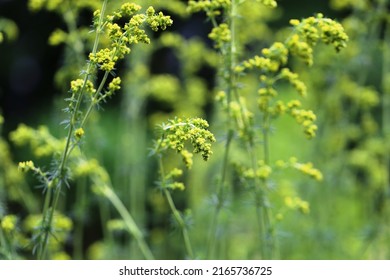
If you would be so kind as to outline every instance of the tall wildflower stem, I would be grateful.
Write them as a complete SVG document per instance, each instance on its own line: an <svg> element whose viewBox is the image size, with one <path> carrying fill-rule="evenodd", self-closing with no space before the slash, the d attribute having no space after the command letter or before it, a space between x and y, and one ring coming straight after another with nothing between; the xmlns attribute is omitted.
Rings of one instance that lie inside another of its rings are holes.
<svg viewBox="0 0 390 280"><path fill-rule="evenodd" d="M387 139L390 135L390 122L389 124L390 116L390 84L389 80L390 72L390 42L389 44L390 36L390 24L388 19L384 28L385 28L384 32L385 36L383 43L383 65L382 74L383 72L382 81L383 98L382 107L382 130L383 136Z"/></svg>
<svg viewBox="0 0 390 280"><path fill-rule="evenodd" d="M66 10L64 14L64 20L70 33L75 33L76 35L77 29L77 21L75 13L70 1L68 1ZM69 47L71 47L76 55L75 59L80 66L84 63L83 55L84 49L84 45L80 37L81 36L75 36L75 40L73 44L69 44Z"/></svg>
<svg viewBox="0 0 390 280"><path fill-rule="evenodd" d="M104 187L103 192L104 196L108 199L120 214L127 228L136 240L141 251L144 257L148 260L153 260L154 257L145 240L142 233L136 224L133 218L126 208L122 202L112 189L108 187Z"/></svg>
<svg viewBox="0 0 390 280"><path fill-rule="evenodd" d="M48 186L49 188L46 193L44 206L43 210L42 225L43 236L39 240L38 259L44 259L46 255L47 246L53 220L55 209L56 209L61 192L63 186L67 184L65 171L67 159L72 149L72 137L76 122L78 111L83 99L83 93L92 70L92 63L89 63L83 80L83 84L76 102L75 109L72 114L70 121L66 142L61 161L57 170L54 175L52 180L55 184L53 199L51 199L52 191L52 187ZM104 0L101 11L98 24L96 30L95 38L92 52L96 53L98 45L105 12L108 0Z"/></svg>
<svg viewBox="0 0 390 280"><path fill-rule="evenodd" d="M194 255L189 235L185 222L182 217L182 216L176 207L170 192L169 191L166 186L165 179L165 174L163 162L161 157L160 155L158 161L162 183L163 192L166 199L171 210L175 220L181 230L187 254L190 259L194 259Z"/></svg>
<svg viewBox="0 0 390 280"><path fill-rule="evenodd" d="M257 164L256 145L255 145L249 112L240 94L238 84L239 75L235 70L238 65L238 54L239 44L237 36L237 32L238 8L242 1L232 0L229 7L226 11L227 22L229 26L230 40L220 48L220 54L223 60L223 64L222 75L225 86L226 98L227 103L226 112L228 117L227 134L220 179L216 191L216 206L211 221L209 242L208 240L207 254L208 258L212 258L215 254L215 249L219 225L218 218L225 203L226 195L226 179L230 149L234 136L234 132L236 129L244 133L243 138L250 160L252 169L257 170ZM266 181L254 178L254 184L255 204L261 244L261 256L269 259L272 255L272 242L268 242L273 239L269 233L272 232L269 213L264 192L266 185ZM269 161L269 147L268 142L269 118L266 114L263 119L264 161L267 165ZM240 118L236 124L232 116L232 110L230 104L233 102L238 105ZM211 17L211 23L215 29L218 25L214 17Z"/></svg>
<svg viewBox="0 0 390 280"><path fill-rule="evenodd" d="M93 100L89 106L83 119L81 123L80 127L83 127L85 124L93 109L101 100L98 98L99 94L102 90L107 80L109 74L109 70L104 73L104 75L96 92L95 97L93 97Z"/></svg>
<svg viewBox="0 0 390 280"><path fill-rule="evenodd" d="M265 193L267 186L267 179L260 179L256 174L253 180L254 186L253 186L255 201L255 206L259 233L258 233L260 241L259 248L262 258L269 259L273 259L274 249L274 239L273 232L266 194ZM270 122L269 115L265 110L262 117L262 137L263 141L262 145L263 149L263 161L265 165L269 166L269 132ZM251 167L255 173L258 168L258 161L255 144L253 137L249 137L246 144L247 150L250 160Z"/></svg>
<svg viewBox="0 0 390 280"><path fill-rule="evenodd" d="M216 192L216 206L211 220L207 251L207 258L212 258L215 253L215 249L217 237L217 233L219 224L218 219L220 213L225 203L226 196L227 192L226 187L226 180L228 167L230 148L234 135L234 131L232 121L228 119L227 132L223 158L220 180L217 185ZM229 28L230 28L231 40L227 46L223 46L220 51L220 54L223 59L228 58L224 62L223 73L222 74L225 80L226 87L227 103L230 104L233 95L237 96L236 81L236 73L234 72L234 68L237 63L236 29L235 24L236 26L237 7L238 3L236 0L232 0L230 8L228 12ZM210 17L214 29L218 26L218 24L215 17ZM231 115L230 105L228 105L226 113L228 117Z"/></svg>
<svg viewBox="0 0 390 280"><path fill-rule="evenodd" d="M382 136L384 139L384 143L388 143L390 136L390 122L389 124L390 116L390 83L389 79L390 75L390 26L390 19L386 18L384 29L383 52L382 50L383 58L382 81L383 98L382 107ZM384 177L383 180L385 182L384 189L384 193L390 194L390 179L388 171L390 168L390 155L388 151L388 145L386 153L385 151L384 164L385 166L383 174ZM387 198L385 207L385 211L390 212L390 204ZM390 220L387 215L385 223L389 228Z"/></svg>

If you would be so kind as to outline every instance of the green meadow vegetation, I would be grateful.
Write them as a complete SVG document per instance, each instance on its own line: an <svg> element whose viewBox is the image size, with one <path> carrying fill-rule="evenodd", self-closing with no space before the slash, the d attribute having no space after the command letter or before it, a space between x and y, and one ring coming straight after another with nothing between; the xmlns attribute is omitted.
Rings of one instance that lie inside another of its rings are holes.
<svg viewBox="0 0 390 280"><path fill-rule="evenodd" d="M159 1L29 0L27 4L30 14L54 15L62 20L61 28L53 28L45 43L61 51L61 60L53 75L54 94L47 106L35 113L33 119L23 116L16 122L8 117L5 103L0 119L0 259L347 259L389 259L390 255L390 22L388 0L328 1L330 16L321 10L296 19L283 9L283 1L267 0L171 0ZM11 47L19 37L18 21L0 14L0 48Z"/></svg>

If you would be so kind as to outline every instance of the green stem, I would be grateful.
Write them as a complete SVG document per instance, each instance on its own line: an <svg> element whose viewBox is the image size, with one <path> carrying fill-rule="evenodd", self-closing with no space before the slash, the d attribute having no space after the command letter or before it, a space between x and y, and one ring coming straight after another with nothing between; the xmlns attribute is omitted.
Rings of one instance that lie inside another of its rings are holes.
<svg viewBox="0 0 390 280"><path fill-rule="evenodd" d="M53 189L54 188L47 188L44 201L43 214L42 218L42 222L41 226L42 228L41 230L43 231L45 227L45 223L46 215L48 215L49 211L50 203L52 195ZM45 245L44 247L45 241L47 239L46 235L42 235L40 238L40 242L38 252L38 259L43 259L44 257Z"/></svg>
<svg viewBox="0 0 390 280"><path fill-rule="evenodd" d="M231 36L231 40L227 46L223 46L220 51L221 58L228 58L224 64L223 72L227 72L230 74L225 79L227 99L228 104L226 113L229 118L228 123L227 138L225 146L223 160L221 170L221 178L217 186L216 190L217 202L211 220L207 249L207 258L210 259L214 257L217 237L218 222L220 213L223 207L226 194L226 190L225 184L229 160L230 148L234 134L233 124L230 118L231 114L230 105L232 98L233 93L236 92L236 74L234 71L234 67L236 66L237 54L235 23L237 3L236 0L232 0L231 7L228 13ZM211 17L210 19L214 28L218 26L218 24L215 18Z"/></svg>
<svg viewBox="0 0 390 280"><path fill-rule="evenodd" d="M69 42L67 44L69 48L73 49L74 53L75 53L75 57L77 64L81 66L84 61L83 52L84 54L84 45L80 37L81 36L74 36L72 37L76 40ZM76 17L73 11L70 1L68 1L68 6L64 14L64 20L66 24L69 31L69 34L77 34L78 30L77 31L77 26Z"/></svg>
<svg viewBox="0 0 390 280"><path fill-rule="evenodd" d="M84 126L92 111L92 110L101 100L99 97L99 95L103 89L104 86L107 80L109 73L107 70L104 74L104 75L96 92L96 94L93 98L88 108L80 125L81 128L84 127Z"/></svg>
<svg viewBox="0 0 390 280"><path fill-rule="evenodd" d="M112 189L106 186L103 191L105 196L112 204L121 216L127 228L136 240L141 251L144 256L147 260L153 260L154 258L152 253L144 239L143 235L141 231L136 224L133 218L121 201Z"/></svg>
<svg viewBox="0 0 390 280"><path fill-rule="evenodd" d="M187 228L185 223L180 213L177 209L170 193L167 189L165 185L165 175L164 168L161 155L160 157L159 155L159 165L160 173L162 184L163 191L174 217L182 233L186 250L187 253L190 259L194 259L194 255Z"/></svg>
<svg viewBox="0 0 390 280"><path fill-rule="evenodd" d="M73 259L78 260L83 260L83 237L84 225L85 215L87 200L86 194L87 186L87 178L80 178L78 182L76 190L76 202L74 206L75 208L75 226L74 230L73 251Z"/></svg>
<svg viewBox="0 0 390 280"><path fill-rule="evenodd" d="M230 148L234 133L232 129L229 129L225 146L223 160L221 170L221 179L217 185L216 194L217 198L217 202L211 219L209 239L208 240L207 252L206 254L208 259L212 259L214 255L215 251L216 241L217 237L218 219L220 213L224 205L225 197L226 195L225 184L228 167L228 164Z"/></svg>
<svg viewBox="0 0 390 280"><path fill-rule="evenodd" d="M390 74L390 24L389 19L387 19L384 28L383 51L383 57L382 82L383 97L382 108L382 136L385 144L390 140L390 82L389 80ZM383 178L384 182L383 190L384 194L387 199L385 199L384 212L382 216L384 227L384 236L390 236L390 202L388 198L390 194L390 179L388 171L390 170L390 156L389 152L386 152L384 158ZM389 257L390 252L389 252L387 257Z"/></svg>
<svg viewBox="0 0 390 280"><path fill-rule="evenodd" d="M45 214L43 219L44 233L43 243L42 244L40 253L38 255L39 259L42 260L46 257L46 253L49 236L51 233L51 227L53 222L54 214L56 207L58 203L61 192L61 187L63 183L61 179L56 187L54 196L54 200L52 204L53 206L50 208L48 210ZM48 218L47 222L46 218Z"/></svg>
<svg viewBox="0 0 390 280"><path fill-rule="evenodd" d="M383 42L383 58L382 81L383 100L382 104L382 134L386 142L390 139L390 82L389 80L390 74L390 27L389 20L388 19L384 27L384 34L385 34ZM385 165L388 167L384 170L389 170L390 161L390 157L389 153L386 153ZM388 174L386 172L387 176L385 183L386 182L387 191L390 191L389 180Z"/></svg>
<svg viewBox="0 0 390 280"><path fill-rule="evenodd" d="M261 244L262 257L268 259L272 259L274 256L275 241L274 232L271 221L271 217L268 206L267 199L265 192L267 187L267 179L263 179L255 178L255 192L256 210L258 222L258 225L260 229L260 237L263 244ZM270 131L270 117L267 111L263 112L262 125L263 149L263 157L265 166L270 164L269 129ZM252 141L249 145L248 150L252 156L252 168L257 168L257 160L254 151L254 144Z"/></svg>
<svg viewBox="0 0 390 280"><path fill-rule="evenodd" d="M194 259L194 255L193 251L188 232L187 228L183 219L180 213L177 209L170 193L165 187L164 189L164 194L167 200L174 217L180 228L182 232L183 237L186 250L188 255L190 259Z"/></svg>
<svg viewBox="0 0 390 280"><path fill-rule="evenodd" d="M269 112L264 112L263 120L262 124L263 144L263 151L264 163L267 165L269 165L270 161L270 152L269 141L270 121Z"/></svg>
<svg viewBox="0 0 390 280"><path fill-rule="evenodd" d="M101 228L102 230L103 240L109 244L114 244L114 237L112 231L109 230L107 226L107 222L111 220L110 201L99 199L98 204L99 212L100 216L99 216Z"/></svg>
<svg viewBox="0 0 390 280"><path fill-rule="evenodd" d="M85 75L83 85L78 97L75 108L72 115L65 146L61 162L60 161L59 167L56 173L55 173L53 181L58 180L58 184L55 187L54 201L51 201L51 195L49 189L45 199L45 203L43 211L42 224L43 238L41 238L39 247L38 256L39 259L44 259L46 255L47 246L51 229L54 213L58 203L59 197L61 193L62 188L65 183L66 186L65 170L68 156L73 149L71 147L72 136L74 128L77 118L79 108L82 102L85 87L90 75L93 65L89 62L87 71ZM98 47L101 30L103 23L104 14L106 9L107 1L109 0L104 0L99 20L98 29L97 27L93 49L92 53L96 53L97 47Z"/></svg>

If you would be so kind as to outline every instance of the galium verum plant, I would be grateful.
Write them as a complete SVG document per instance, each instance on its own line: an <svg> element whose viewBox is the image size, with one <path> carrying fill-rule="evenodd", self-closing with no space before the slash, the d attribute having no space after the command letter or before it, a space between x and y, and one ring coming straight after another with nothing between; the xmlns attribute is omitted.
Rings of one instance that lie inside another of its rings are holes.
<svg viewBox="0 0 390 280"><path fill-rule="evenodd" d="M260 53L248 58L241 58L245 53L245 42L240 42L238 33L245 9L240 7L247 5L259 5L255 2L260 2L270 8L274 8L278 5L276 1L240 1L236 0L194 1L190 0L189 5L190 12L204 11L212 24L212 29L209 35L221 57L219 71L220 77L219 90L216 97L226 115L226 131L225 153L220 176L220 181L216 189L216 209L212 220L208 254L212 256L215 248L218 216L225 203L228 191L227 172L231 150L232 142L238 141L245 152L250 163L244 161L234 164L244 180L244 186L253 191L257 216L260 240L260 256L264 258L271 258L275 256L275 231L268 194L271 187L271 175L277 168L292 167L318 180L323 179L320 171L314 168L312 163L299 163L295 157L287 161L278 159L275 163L271 160L270 149L270 137L274 120L288 113L302 128L308 139L315 137L317 127L315 123L316 116L312 110L302 108L302 103L298 98L287 101L279 97L282 86L287 83L294 88L302 99L307 93L306 86L297 73L293 71L289 65L290 57L296 57L310 67L313 63L313 50L318 42L333 46L338 51L345 47L348 37L340 24L320 14L301 20L294 19L290 21L292 28L290 33L284 41L276 42L269 47L262 49ZM256 96L251 92L247 92L244 82L248 75L257 76L258 84Z"/></svg>
<svg viewBox="0 0 390 280"><path fill-rule="evenodd" d="M187 255L190 259L194 259L195 255L193 250L188 232L188 229L182 214L177 209L171 194L172 190L185 190L184 184L176 180L184 173L182 169L176 167L167 172L164 167L163 157L170 149L180 154L183 162L188 170L193 166L193 154L201 154L203 160L207 161L212 153L211 144L216 141L215 137L208 129L209 125L206 120L199 118L189 118L187 119L175 118L160 126L159 131L160 137L154 144L151 154L157 156L158 162L160 179L158 183L161 190L166 198L175 220L182 233ZM187 147L187 142L192 148L192 152Z"/></svg>
<svg viewBox="0 0 390 280"><path fill-rule="evenodd" d="M93 111L120 89L121 81L120 77L115 77L114 72L119 61L131 52L131 46L140 43L150 44L150 40L144 27L150 27L153 31L164 30L172 24L172 20L161 12L157 13L151 6L143 13L140 6L132 3L125 3L117 10L110 14L105 14L108 0L104 0L101 9L94 12L93 26L95 35L94 43L86 66L81 72L81 77L70 82L70 97L66 99L68 105L64 110L69 117L62 123L67 127L68 133L60 153L55 153L53 167L50 171L45 171L41 168L35 166L32 161L22 162L19 166L22 171L32 170L38 176L44 188L45 196L41 223L35 239L38 258L42 259L46 257L49 238L56 235L53 226L56 209L62 193L65 187L70 188L71 184L72 173L68 166L74 151L80 148L83 139L87 138L85 130L88 119ZM108 44L102 46L103 35ZM16 133L13 138L18 138Z"/></svg>

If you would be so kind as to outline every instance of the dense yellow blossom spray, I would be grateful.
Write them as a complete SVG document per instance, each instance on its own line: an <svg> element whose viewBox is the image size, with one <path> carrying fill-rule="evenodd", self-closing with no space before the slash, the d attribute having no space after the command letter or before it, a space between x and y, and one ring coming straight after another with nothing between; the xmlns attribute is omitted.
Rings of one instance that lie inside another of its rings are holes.
<svg viewBox="0 0 390 280"><path fill-rule="evenodd" d="M270 188L270 178L274 170L270 152L270 136L273 121L283 115L288 113L303 129L308 139L315 137L317 127L315 123L316 117L313 111L302 108L301 102L297 100L291 100L287 102L279 97L278 84L284 81L288 82L302 98L308 93L305 84L300 80L299 75L289 68L288 63L291 56L297 57L310 67L313 63L313 48L319 41L331 45L338 51L345 47L348 37L339 23L325 17L321 14L301 20L291 20L292 29L290 34L284 42L275 42L268 48L262 49L258 55L242 60L240 50L245 49L244 42L240 42L237 32L241 22L240 7L247 3L255 5L259 2L270 8L274 8L278 5L276 1L260 1L216 0L214 1L189 1L189 12L205 12L213 26L208 38L214 41L214 46L220 54L221 60L220 64L221 88L216 97L227 117L226 123L227 129L225 148L225 154L219 183L216 189L217 202L214 216L212 220L208 254L208 257L214 257L215 253L218 218L226 198L227 188L227 171L231 145L235 141L240 142L249 159L249 166L244 163L238 164L238 170L246 181L246 186L253 191L258 222L260 258L274 258L276 245L274 224L269 199L267 194ZM242 93L241 79L248 75L257 75L259 82L257 93L257 111L250 103L249 98ZM279 165L296 169L318 180L322 179L322 173L314 168L312 163L300 163L295 158L286 164L278 161Z"/></svg>
<svg viewBox="0 0 390 280"><path fill-rule="evenodd" d="M43 215L40 230L35 238L37 242L36 249L39 259L47 258L47 249L50 236L54 234L53 223L57 206L64 187L70 187L71 175L68 168L68 162L72 159L72 154L79 146L81 141L85 136L85 129L86 123L93 109L97 107L108 98L120 89L121 79L117 77L111 77L117 63L130 53L132 45L140 43L150 44L150 40L143 26L148 26L153 30L165 29L173 23L170 17L156 12L153 7L149 7L144 14L140 12L142 6L132 3L126 3L111 14L106 15L107 0L104 0L101 10L96 10L94 14L94 25L95 38L92 51L89 55L89 60L85 68L82 72L82 78L71 81L71 96L67 99L68 105L65 111L70 117L63 122L69 131L60 157L56 157L56 166L52 171L45 173L30 161L20 163L21 170L31 169L43 180L45 189L45 200L43 210ZM137 230L136 237L146 258L152 258L152 254L143 242L142 237ZM103 34L107 36L108 46L99 48ZM43 3L35 1L29 3L34 7L40 7ZM120 206L112 195L108 196L113 203ZM18 139L21 131L13 133L13 138ZM97 80L97 72L102 72L102 78ZM136 232L135 227L131 226L132 234ZM128 217L128 224L132 222ZM123 25L118 24L124 20Z"/></svg>

